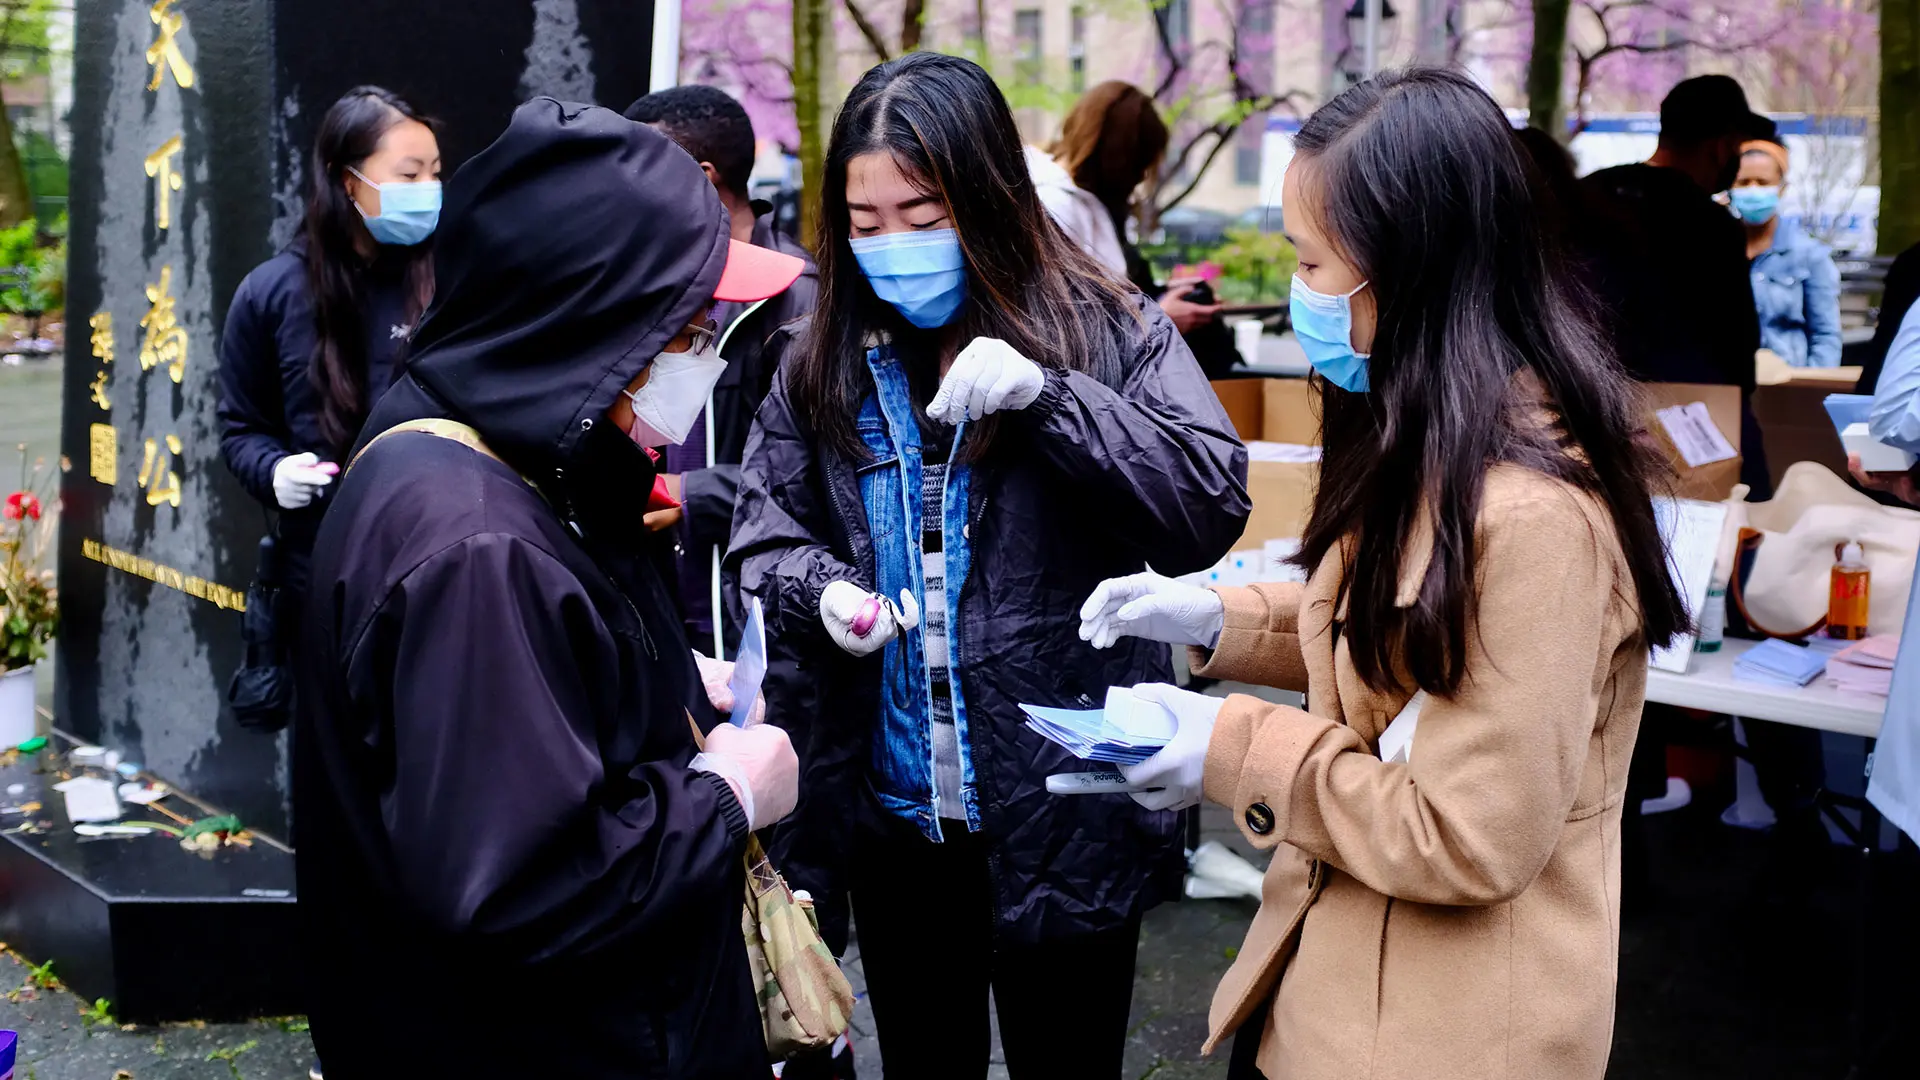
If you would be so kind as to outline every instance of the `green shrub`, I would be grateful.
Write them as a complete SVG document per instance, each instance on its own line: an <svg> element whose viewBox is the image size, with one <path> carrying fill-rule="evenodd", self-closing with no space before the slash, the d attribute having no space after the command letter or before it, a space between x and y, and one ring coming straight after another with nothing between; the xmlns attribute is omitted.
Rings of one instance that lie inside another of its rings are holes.
<svg viewBox="0 0 1920 1080"><path fill-rule="evenodd" d="M38 220L30 219L13 228L0 230L0 275L0 311L17 314L58 310L63 306L66 271L66 220L63 214L55 223L50 236L43 236Z"/></svg>
<svg viewBox="0 0 1920 1080"><path fill-rule="evenodd" d="M1297 256L1291 244L1279 232L1264 232L1252 226L1237 226L1227 231L1226 242L1209 252L1206 258L1222 267L1222 277L1216 284L1216 291L1224 302L1240 304L1265 303L1284 303L1287 299L1291 278L1297 267Z"/></svg>

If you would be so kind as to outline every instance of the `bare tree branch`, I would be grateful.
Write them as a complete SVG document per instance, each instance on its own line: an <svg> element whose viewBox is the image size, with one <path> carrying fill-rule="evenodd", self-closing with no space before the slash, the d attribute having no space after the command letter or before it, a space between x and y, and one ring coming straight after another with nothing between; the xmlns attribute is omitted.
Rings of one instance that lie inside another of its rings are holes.
<svg viewBox="0 0 1920 1080"><path fill-rule="evenodd" d="M1686 26L1696 25L1692 13L1684 8L1675 8L1659 0L1577 0L1576 8L1587 12L1597 25L1600 35L1599 44L1587 49L1573 47L1576 72L1574 95L1575 133L1586 130L1589 124L1587 105L1597 65L1606 58L1617 54L1654 55L1697 49L1720 54L1736 54L1761 45L1778 30L1778 26L1767 27L1755 32L1751 38L1735 42L1712 42L1668 27L1659 41L1644 41L1632 36L1622 39L1620 35L1632 31L1616 23L1614 17L1634 12L1654 12L1665 16L1674 23Z"/></svg>
<svg viewBox="0 0 1920 1080"><path fill-rule="evenodd" d="M1153 24L1160 53L1167 64L1167 71L1150 97L1158 101L1171 91L1185 69L1185 60L1178 55L1170 36L1166 20L1161 17L1161 8L1150 3L1150 19Z"/></svg>
<svg viewBox="0 0 1920 1080"><path fill-rule="evenodd" d="M845 8L870 47L876 54L880 62L884 63L892 59L892 55L885 41L872 21L861 8L856 0L843 0Z"/></svg>

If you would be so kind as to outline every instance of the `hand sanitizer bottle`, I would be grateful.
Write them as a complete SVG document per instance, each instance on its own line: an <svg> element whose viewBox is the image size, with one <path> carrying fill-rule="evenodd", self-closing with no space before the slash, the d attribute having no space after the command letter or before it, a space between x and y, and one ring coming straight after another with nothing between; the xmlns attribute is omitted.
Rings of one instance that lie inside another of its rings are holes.
<svg viewBox="0 0 1920 1080"><path fill-rule="evenodd" d="M1867 637L1870 593L1870 571L1858 541L1847 541L1831 571L1830 600L1827 631L1830 637L1846 640L1858 640Z"/></svg>

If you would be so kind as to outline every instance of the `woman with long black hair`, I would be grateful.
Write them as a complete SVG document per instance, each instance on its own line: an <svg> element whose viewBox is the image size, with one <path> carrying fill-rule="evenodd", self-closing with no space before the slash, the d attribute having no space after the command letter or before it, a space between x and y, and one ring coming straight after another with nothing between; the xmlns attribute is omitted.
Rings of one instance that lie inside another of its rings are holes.
<svg viewBox="0 0 1920 1080"><path fill-rule="evenodd" d="M236 715L249 725L275 730L291 721L291 698L259 689L290 678L287 650L297 634L313 545L331 484L373 406L392 381L412 330L434 292L430 241L440 209L440 153L432 122L407 100L378 86L360 86L345 93L322 118L309 166L310 189L302 232L287 248L252 271L236 290L221 336L220 409L222 456L243 487L277 517L271 541L263 542L260 581L278 587L272 614L245 626L250 658L229 693ZM263 684L246 678L288 672ZM309 1073L320 1080L318 1062Z"/></svg>
<svg viewBox="0 0 1920 1080"><path fill-rule="evenodd" d="M820 299L761 410L746 450L729 559L741 566L742 587L764 603L774 648L792 653L802 678L768 686L769 720L790 727L803 755L802 803L776 839L775 861L820 904L833 944L844 946L850 888L886 1074L919 1079L986 1075L991 987L1009 1069L1015 1077L1116 1077L1120 1070L1141 912L1178 891L1183 868L1181 818L1110 795L1049 795L1044 779L1081 763L1025 726L1020 704L1093 707L1111 686L1169 677L1169 651L1144 642L1100 654L1077 639L1076 605L1101 578L1154 566L1176 574L1210 567L1241 534L1248 511L1245 449L1173 325L1154 303L1098 268L1049 218L1029 178L1014 118L988 73L965 59L918 52L868 71L849 96L833 128L821 194Z"/></svg>
<svg viewBox="0 0 1920 1080"><path fill-rule="evenodd" d="M350 89L321 120L309 167L309 193L303 230L293 243L250 273L235 292L221 340L221 447L228 466L250 494L279 515L277 539L288 597L298 597L329 484L373 405L388 385L413 327L434 291L430 241L440 206L440 152L431 121L404 98L376 86Z"/></svg>
<svg viewBox="0 0 1920 1080"><path fill-rule="evenodd" d="M1143 806L1186 807L1206 798L1228 807L1253 846L1273 851L1258 916L1214 999L1208 1047L1239 1031L1229 1075L1240 1079L1603 1077L1611 1044L1619 929L1622 813L1650 651L1685 631L1689 618L1668 570L1652 499L1664 466L1640 441L1640 401L1591 318L1533 201L1539 184L1497 104L1462 73L1418 69L1379 76L1340 95L1303 124L1282 190L1288 229L1300 257L1291 297L1294 328L1319 376L1324 422L1323 472L1298 558L1309 582L1211 591L1145 575L1103 584L1085 605L1083 634L1098 647L1147 639L1193 646L1203 674L1308 691L1306 710L1243 697L1206 698L1167 686L1140 688L1178 721L1169 746L1125 772Z"/></svg>

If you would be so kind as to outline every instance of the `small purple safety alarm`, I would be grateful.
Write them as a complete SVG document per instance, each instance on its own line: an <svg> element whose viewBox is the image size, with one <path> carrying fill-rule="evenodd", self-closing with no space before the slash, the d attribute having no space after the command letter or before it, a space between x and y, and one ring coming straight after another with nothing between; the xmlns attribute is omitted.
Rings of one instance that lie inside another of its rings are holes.
<svg viewBox="0 0 1920 1080"><path fill-rule="evenodd" d="M883 602L876 596L869 596L851 622L851 631L856 637L865 638L871 633L883 608Z"/></svg>

